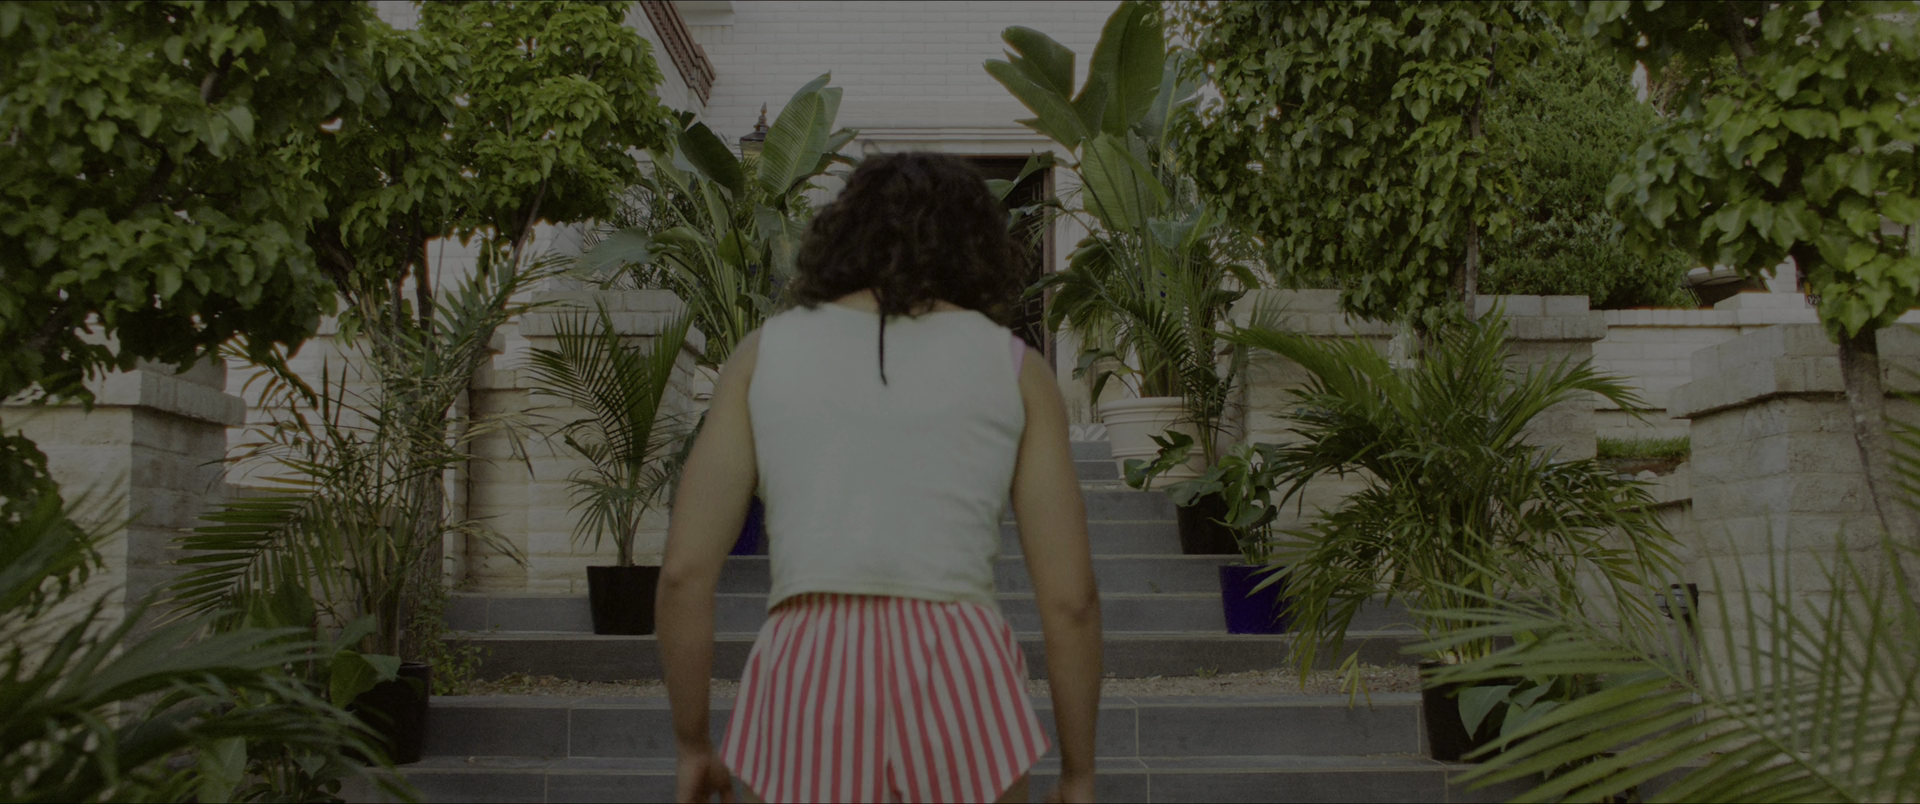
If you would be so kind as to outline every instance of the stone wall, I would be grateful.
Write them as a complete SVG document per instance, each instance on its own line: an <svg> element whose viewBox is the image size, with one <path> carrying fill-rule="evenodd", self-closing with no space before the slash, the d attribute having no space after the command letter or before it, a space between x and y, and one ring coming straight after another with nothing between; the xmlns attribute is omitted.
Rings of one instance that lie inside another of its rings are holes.
<svg viewBox="0 0 1920 804"><path fill-rule="evenodd" d="M1637 389L1650 410L1644 418L1636 419L1605 400L1596 400L1596 426L1600 436L1618 438L1667 438L1687 435L1687 422L1670 416L1668 398L1673 389L1693 380L1691 357L1698 350L1776 325L1817 325L1817 311L1797 292L1748 292L1724 299L1709 310L1677 309L1609 310L1602 313L1607 324L1606 337L1592 346L1596 368L1619 375ZM1920 324L1920 313L1901 317L1901 324Z"/></svg>
<svg viewBox="0 0 1920 804"><path fill-rule="evenodd" d="M1692 533L1685 535L1686 580L1700 584L1710 626L1721 601L1737 614L1767 591L1785 592L1795 600L1815 602L1831 590L1820 568L1831 565L1837 549L1845 549L1867 566L1879 566L1877 526L1856 445L1834 345L1817 324L1771 326L1692 354L1692 381L1671 391L1668 411L1691 422ZM1902 327L1881 332L1880 345L1889 391L1916 390L1909 371L1920 368L1920 334ZM1895 396L1889 399L1889 415L1912 423L1920 410ZM1745 619L1737 616L1730 623L1737 645L1746 643ZM1703 634L1709 646L1719 645L1726 633L1712 626Z"/></svg>
<svg viewBox="0 0 1920 804"><path fill-rule="evenodd" d="M48 456L49 469L69 504L80 502L77 518L84 525L107 530L108 537L100 548L106 567L89 583L93 592L112 592L107 616L120 617L126 606L162 589L182 570L171 563L180 554L173 541L201 522L199 517L224 498L223 467L227 426L240 423L245 414L245 401L225 392L226 368L219 361L205 361L191 369L177 374L169 367L147 364L88 383L96 398L90 411L76 404L41 406L6 405L0 416L7 430L23 432ZM149 623L161 612L149 613Z"/></svg>

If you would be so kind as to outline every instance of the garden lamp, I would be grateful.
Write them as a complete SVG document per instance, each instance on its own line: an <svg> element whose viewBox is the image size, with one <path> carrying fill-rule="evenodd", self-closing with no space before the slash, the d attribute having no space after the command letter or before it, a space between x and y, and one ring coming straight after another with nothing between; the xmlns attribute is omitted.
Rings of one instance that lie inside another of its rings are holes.
<svg viewBox="0 0 1920 804"><path fill-rule="evenodd" d="M743 157L757 154L762 150L768 129L766 116L767 106L763 103L758 120L754 126L753 131L741 137L739 143Z"/></svg>

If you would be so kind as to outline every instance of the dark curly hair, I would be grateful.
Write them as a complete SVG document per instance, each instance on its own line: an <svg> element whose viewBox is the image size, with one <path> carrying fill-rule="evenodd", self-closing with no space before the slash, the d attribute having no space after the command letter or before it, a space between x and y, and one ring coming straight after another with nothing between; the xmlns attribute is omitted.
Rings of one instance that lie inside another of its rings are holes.
<svg viewBox="0 0 1920 804"><path fill-rule="evenodd" d="M808 229L797 259L797 274L789 290L794 303L810 308L857 291L872 290L880 307L879 350L881 380L885 384L884 335L887 317L922 312L938 300L981 312L1003 326L1011 326L1013 313L1025 286L1021 253L1008 230L1008 213L974 168L959 158L927 151L874 155L862 161L839 196L816 215Z"/></svg>

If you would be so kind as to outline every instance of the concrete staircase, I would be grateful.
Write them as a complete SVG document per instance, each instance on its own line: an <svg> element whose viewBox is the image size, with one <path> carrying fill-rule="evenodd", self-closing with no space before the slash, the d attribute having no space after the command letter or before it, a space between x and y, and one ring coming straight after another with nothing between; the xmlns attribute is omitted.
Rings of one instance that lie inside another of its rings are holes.
<svg viewBox="0 0 1920 804"><path fill-rule="evenodd" d="M1447 781L1463 767L1426 759L1418 694L1378 694L1354 707L1341 695L1105 697L1099 725L1099 797L1106 801L1496 801L1518 790L1467 793ZM673 788L673 746L666 702L660 698L436 697L429 716L427 758L402 770L430 801L526 801L671 800ZM1285 662L1289 637L1226 635L1215 569L1229 557L1179 555L1173 508L1164 495L1135 492L1119 486L1106 442L1082 442L1074 447L1086 494L1106 632L1106 672L1112 677L1180 676L1277 668ZM448 613L463 639L491 650L480 672L489 678L517 672L593 681L659 678L658 646L652 637L593 636L584 596L526 595L457 595ZM765 557L734 557L723 576L717 615L716 678L737 677L764 614L768 569ZM998 578L1001 605L1027 650L1032 673L1044 675L1037 613L1012 524L1005 526ZM1384 607L1365 615L1349 638L1365 660L1378 665L1410 661L1399 649L1410 640L1403 611ZM1057 761L1052 754L1034 771L1033 800L1042 800L1057 779ZM733 702L717 699L713 719L717 742ZM1038 697L1041 720L1052 730L1050 702Z"/></svg>

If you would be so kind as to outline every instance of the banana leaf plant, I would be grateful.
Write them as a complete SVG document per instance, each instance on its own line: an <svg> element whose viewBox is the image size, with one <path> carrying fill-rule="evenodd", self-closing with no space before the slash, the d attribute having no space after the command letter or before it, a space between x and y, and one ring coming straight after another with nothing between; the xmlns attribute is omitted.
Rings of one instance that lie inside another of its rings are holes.
<svg viewBox="0 0 1920 804"><path fill-rule="evenodd" d="M691 113L681 113L679 129L665 149L651 152L652 169L635 190L623 218L580 258L582 270L604 283L671 289L689 305L695 325L707 338L704 360L715 366L725 362L735 345L774 312L791 277L802 238L813 213L807 194L834 164L853 165L855 160L838 153L858 135L853 129L834 128L842 95L827 73L801 87L776 117L757 156L741 158L705 124L694 121Z"/></svg>
<svg viewBox="0 0 1920 804"><path fill-rule="evenodd" d="M986 70L1036 116L1019 122L1057 143L1068 156L1035 155L1022 174L1056 164L1071 174L1077 187L1048 205L1090 232L1069 255L1066 269L1042 279L1029 293L1052 292L1045 325L1074 333L1083 345L1074 376L1091 378L1094 399L1116 376L1139 396L1179 396L1205 437L1199 445L1209 464L1214 460L1229 393L1244 366L1245 351L1222 338L1233 303L1261 282L1243 259L1253 251L1249 239L1226 224L1222 212L1201 199L1191 177L1174 157L1170 139L1193 111L1198 85L1183 76L1183 51L1169 52L1158 10L1150 4L1126 1L1111 15L1091 56L1085 83L1074 93L1074 52L1037 30L1016 26L1004 30L1008 59L986 61ZM995 182L1003 196L1015 182Z"/></svg>
<svg viewBox="0 0 1920 804"><path fill-rule="evenodd" d="M596 550L602 537L610 537L616 547L616 566L634 566L634 545L644 515L661 503L661 493L672 483L679 442L688 434L683 422L663 413L662 404L692 319L684 314L673 319L646 348L628 343L602 307L593 323L583 315L562 319L555 331L557 349L534 349L529 367L536 391L563 399L588 414L566 424L560 432L565 444L590 464L572 476L576 540L591 539Z"/></svg>

